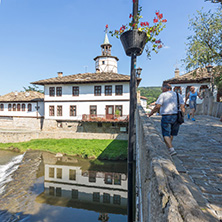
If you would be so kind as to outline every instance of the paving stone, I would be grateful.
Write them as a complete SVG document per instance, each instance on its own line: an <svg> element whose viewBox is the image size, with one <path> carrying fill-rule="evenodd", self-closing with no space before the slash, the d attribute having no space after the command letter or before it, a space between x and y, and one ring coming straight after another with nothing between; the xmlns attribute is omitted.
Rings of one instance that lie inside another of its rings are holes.
<svg viewBox="0 0 222 222"><path fill-rule="evenodd" d="M173 146L175 147L178 154L177 156L180 161L181 162L177 161L176 168L179 162L185 169L191 180L188 186L191 192L199 203L203 210L206 209L210 211L213 216L217 215L218 219L222 221L222 135L222 124L218 118L207 116L196 116L196 122L186 120L184 125L183 123L180 128L179 135L173 139ZM160 117L154 117L153 119L156 127L160 128ZM201 195L203 199L200 198Z"/></svg>

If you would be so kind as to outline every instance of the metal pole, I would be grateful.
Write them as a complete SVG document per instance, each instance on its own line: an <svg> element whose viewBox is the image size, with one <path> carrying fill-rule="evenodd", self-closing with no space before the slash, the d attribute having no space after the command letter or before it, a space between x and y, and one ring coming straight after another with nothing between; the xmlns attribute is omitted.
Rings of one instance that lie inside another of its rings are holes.
<svg viewBox="0 0 222 222"><path fill-rule="evenodd" d="M134 181L133 169L134 155L134 151L133 151L135 144L135 126L134 122L135 112L135 69L134 69L136 62L136 56L137 55L133 54L131 56L131 70L130 89L130 106L129 125L129 131L128 150L128 222L133 222L134 208L133 202L134 198L134 185L133 187Z"/></svg>
<svg viewBox="0 0 222 222"><path fill-rule="evenodd" d="M136 97L136 54L132 53L131 56L131 68L130 89L130 101L129 130L128 151L128 208L128 222L133 222L134 220L135 210L134 203L135 197L134 199L135 194L134 189L134 160L134 150L133 152L135 145L135 113L136 103L135 105ZM138 13L138 0L133 1L133 23L135 23L135 17Z"/></svg>

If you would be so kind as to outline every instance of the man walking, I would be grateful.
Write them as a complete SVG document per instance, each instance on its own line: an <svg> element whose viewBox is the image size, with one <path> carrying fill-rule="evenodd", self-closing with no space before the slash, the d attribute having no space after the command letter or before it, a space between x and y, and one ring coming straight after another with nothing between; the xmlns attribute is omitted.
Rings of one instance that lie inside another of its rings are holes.
<svg viewBox="0 0 222 222"><path fill-rule="evenodd" d="M200 95L200 93L195 91L195 87L193 86L190 87L190 91L187 95L185 101L185 106L188 99L189 97L189 108L190 110L188 114L188 119L190 119L190 115L192 117L192 121L195 121L194 114L196 110L196 102L197 96L201 99L202 99Z"/></svg>
<svg viewBox="0 0 222 222"><path fill-rule="evenodd" d="M180 124L177 121L178 106L177 101L177 93L171 91L172 88L170 84L164 83L162 86L162 92L156 102L155 106L148 116L149 117L151 116L160 109L160 114L162 115L161 124L162 133L164 140L165 143L169 150L170 155L175 155L176 153L175 149L174 149L172 144L173 136L177 136L179 129ZM182 96L178 93L179 99L179 105L182 112L185 113L185 109L184 102Z"/></svg>

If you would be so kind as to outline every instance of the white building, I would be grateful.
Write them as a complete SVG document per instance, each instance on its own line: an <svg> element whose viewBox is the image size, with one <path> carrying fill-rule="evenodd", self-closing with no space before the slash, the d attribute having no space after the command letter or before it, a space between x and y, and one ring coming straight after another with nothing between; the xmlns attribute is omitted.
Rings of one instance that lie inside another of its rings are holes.
<svg viewBox="0 0 222 222"><path fill-rule="evenodd" d="M108 39L107 33L106 31L104 43L101 45L102 51L102 55L94 58L95 61L96 73L87 73L64 76L62 72L58 72L58 77L33 82L32 84L43 85L45 97L44 101L45 107L45 120L54 120L58 123L66 123L72 121L101 122L128 122L130 89L129 90L130 80L130 75L117 74L117 64L118 58L111 55L111 45Z"/></svg>
<svg viewBox="0 0 222 222"><path fill-rule="evenodd" d="M171 79L163 81L165 82L163 83L170 83L172 87L172 90L180 93L184 99L185 101L185 98L190 89L191 86L194 86L196 91L203 93L205 89L210 89L212 88L211 79L212 78L210 74L208 73L206 69L203 69L202 72L199 68L183 75L180 75L180 72L178 68L176 68L175 71L175 77ZM215 101L218 100L219 97L218 92L216 87L214 85L214 95ZM197 98L197 104L201 104L203 100Z"/></svg>
<svg viewBox="0 0 222 222"><path fill-rule="evenodd" d="M33 91L29 91L27 92L12 92L2 96L0 96L0 117L25 117L36 118L40 118L44 116L44 94L42 93L37 92Z"/></svg>

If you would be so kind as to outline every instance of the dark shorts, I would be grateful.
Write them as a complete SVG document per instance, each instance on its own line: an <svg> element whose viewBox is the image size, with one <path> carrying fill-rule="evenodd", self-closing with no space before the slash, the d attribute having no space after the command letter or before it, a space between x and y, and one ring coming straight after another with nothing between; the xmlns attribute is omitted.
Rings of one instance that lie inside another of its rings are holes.
<svg viewBox="0 0 222 222"><path fill-rule="evenodd" d="M196 111L196 101L194 100L195 101L191 101L193 100L189 101L189 108L191 109L195 109Z"/></svg>
<svg viewBox="0 0 222 222"><path fill-rule="evenodd" d="M163 137L168 136L168 137L173 136L177 136L179 129L180 125L177 121L177 114L173 115L163 115L161 120L161 124L162 132Z"/></svg>

